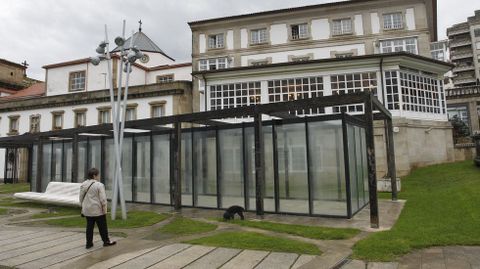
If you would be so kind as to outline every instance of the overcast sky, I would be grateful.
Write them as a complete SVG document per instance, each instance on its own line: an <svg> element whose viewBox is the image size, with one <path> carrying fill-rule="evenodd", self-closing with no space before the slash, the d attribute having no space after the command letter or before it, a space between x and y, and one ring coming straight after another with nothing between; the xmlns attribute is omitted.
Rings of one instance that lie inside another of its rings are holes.
<svg viewBox="0 0 480 269"><path fill-rule="evenodd" d="M191 32L186 22L203 19L305 5L334 2L330 0L169 0L156 1L152 0L83 0L79 1L63 0L1 0L0 5L0 40L2 44L0 48L0 58L18 62L26 60L30 65L27 71L29 76L37 79L44 80L44 71L41 66L48 64L92 56L97 45L103 38L103 30L104 24L108 24L110 39L120 34L122 20L127 19L127 33L138 29L137 21L141 19L143 23L143 31L166 53L180 62L190 61L191 45ZM473 15L475 9L480 9L480 0L438 0L439 9L438 16L439 38L445 38L446 28L455 23L465 21L467 17Z"/></svg>

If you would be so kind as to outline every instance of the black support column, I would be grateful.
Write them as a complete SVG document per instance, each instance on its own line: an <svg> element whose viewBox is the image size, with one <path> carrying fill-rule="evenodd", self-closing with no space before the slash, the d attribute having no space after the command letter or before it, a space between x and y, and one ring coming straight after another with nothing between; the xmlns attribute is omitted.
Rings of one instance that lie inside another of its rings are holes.
<svg viewBox="0 0 480 269"><path fill-rule="evenodd" d="M78 138L78 134L74 134L72 144L72 182L77 182L78 180L78 145L79 141Z"/></svg>
<svg viewBox="0 0 480 269"><path fill-rule="evenodd" d="M369 199L370 207L370 222L372 228L379 228L379 220L378 203L377 190L376 167L374 139L373 114L373 106L372 99L374 98L371 92L365 97L365 118L366 126L365 130L366 136L367 161L368 173Z"/></svg>
<svg viewBox="0 0 480 269"><path fill-rule="evenodd" d="M36 187L35 185L36 190L33 190L37 192L42 192L41 185L42 187L43 173L43 142L41 138L40 137L38 141L37 160L37 174Z"/></svg>
<svg viewBox="0 0 480 269"><path fill-rule="evenodd" d="M177 121L174 125L174 130L172 139L171 144L172 142L172 151L173 163L172 167L173 172L172 177L173 181L171 193L174 207L175 210L180 210L182 206L181 191L181 123Z"/></svg>
<svg viewBox="0 0 480 269"><path fill-rule="evenodd" d="M264 197L265 175L265 164L264 155L265 153L263 131L262 118L262 114L255 114L254 119L254 129L255 151L255 161L256 193L256 215L264 215Z"/></svg>
<svg viewBox="0 0 480 269"><path fill-rule="evenodd" d="M394 139L392 119L386 119L385 122L386 149L387 160L388 166L388 174L391 180L392 201L396 201L397 199L396 169L395 160Z"/></svg>

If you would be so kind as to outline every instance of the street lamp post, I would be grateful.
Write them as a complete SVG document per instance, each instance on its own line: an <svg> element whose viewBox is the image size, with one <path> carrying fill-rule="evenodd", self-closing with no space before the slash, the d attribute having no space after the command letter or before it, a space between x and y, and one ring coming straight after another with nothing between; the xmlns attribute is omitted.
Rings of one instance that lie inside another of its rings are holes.
<svg viewBox="0 0 480 269"><path fill-rule="evenodd" d="M104 59L107 63L107 71L109 83L109 89L111 108L112 112L114 140L115 166L113 177L113 191L111 215L113 221L116 217L116 211L118 202L120 202L122 217L125 220L127 216L125 201L123 193L122 160L122 154L124 133L126 109L128 97L129 77L132 70L131 64L143 57L143 53L134 46L133 31L128 50L125 49L125 31L126 23L124 19L123 24L122 36L115 37L115 43L120 49L120 65L117 84L118 86L116 101L113 87L111 54L109 48L107 27L105 24L105 40L100 43L96 50L98 55L91 58L90 60L93 65L97 65ZM122 75L125 71L126 75L125 86L122 90ZM124 63L125 67L123 68Z"/></svg>

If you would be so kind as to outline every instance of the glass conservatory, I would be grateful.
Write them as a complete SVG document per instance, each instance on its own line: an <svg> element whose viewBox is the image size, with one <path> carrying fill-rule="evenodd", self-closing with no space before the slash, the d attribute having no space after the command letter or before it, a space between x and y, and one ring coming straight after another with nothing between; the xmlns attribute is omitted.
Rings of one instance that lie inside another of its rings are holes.
<svg viewBox="0 0 480 269"><path fill-rule="evenodd" d="M234 205L239 205L258 214L277 213L350 218L370 203L374 207L373 214L377 214L375 167L375 158L373 149L373 119L384 120L391 123L391 115L371 93L356 93L339 96L331 96L277 103L132 121L127 122L122 158L124 197L129 202L171 205L176 208L191 207L222 209ZM111 196L114 161L114 152L111 123L0 139L0 147L27 147L30 152L30 167L29 171L32 191L43 192L50 181L80 182L85 179L87 170L92 167L98 168L109 195ZM329 115L297 116L296 110L363 103L365 114L352 116L345 113ZM246 117L243 123L228 123L220 119ZM270 115L273 119L265 120L265 115Z"/></svg>

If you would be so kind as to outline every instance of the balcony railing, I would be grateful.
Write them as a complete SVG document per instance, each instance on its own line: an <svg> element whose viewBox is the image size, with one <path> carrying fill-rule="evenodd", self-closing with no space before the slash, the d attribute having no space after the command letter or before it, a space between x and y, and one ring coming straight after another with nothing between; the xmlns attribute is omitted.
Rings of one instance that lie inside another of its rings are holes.
<svg viewBox="0 0 480 269"><path fill-rule="evenodd" d="M467 51L465 52L460 52L452 53L451 58L451 60L456 60L468 58L472 58L473 56L473 52L471 51Z"/></svg>
<svg viewBox="0 0 480 269"><path fill-rule="evenodd" d="M445 95L447 98L450 97L458 97L472 95L479 95L480 93L480 86L470 86L468 87L463 87L450 89L446 89L445 91Z"/></svg>
<svg viewBox="0 0 480 269"><path fill-rule="evenodd" d="M447 34L448 36L462 34L469 33L470 31L469 27L464 27L460 28L452 28L448 30L447 29Z"/></svg>
<svg viewBox="0 0 480 269"><path fill-rule="evenodd" d="M453 40L450 42L450 46L451 48L455 47L459 47L464 46L471 45L472 43L471 39L462 39L460 40Z"/></svg>
<svg viewBox="0 0 480 269"><path fill-rule="evenodd" d="M476 79L473 77L457 77L453 79L454 86L455 85L460 85L465 84L476 83Z"/></svg>
<svg viewBox="0 0 480 269"><path fill-rule="evenodd" d="M457 66L453 68L453 71L454 73L459 72L470 71L475 70L475 66L473 65L466 65L462 66Z"/></svg>

